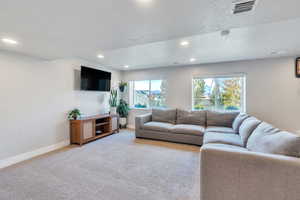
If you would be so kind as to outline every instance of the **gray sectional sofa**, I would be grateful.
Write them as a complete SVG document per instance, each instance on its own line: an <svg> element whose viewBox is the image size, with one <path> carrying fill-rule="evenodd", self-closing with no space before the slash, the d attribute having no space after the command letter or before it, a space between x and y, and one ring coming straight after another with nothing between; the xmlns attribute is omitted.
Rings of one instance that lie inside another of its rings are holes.
<svg viewBox="0 0 300 200"><path fill-rule="evenodd" d="M238 116L239 112L222 113L218 112L202 111L189 111L178 109L153 109L151 114L142 115L136 117L135 125L136 137L139 138L144 138L162 140L183 143L199 145L203 145L203 138L206 132L216 133L221 132L230 133L234 134L238 132L238 128L236 124L233 124L234 119Z"/></svg>
<svg viewBox="0 0 300 200"><path fill-rule="evenodd" d="M200 176L201 184L201 200L300 200L300 136L284 131L278 129L267 123L247 114L234 112L226 113L207 111L188 111L172 109L158 110L154 109L151 114L136 117L136 137L164 140L191 144L202 145L201 150Z"/></svg>

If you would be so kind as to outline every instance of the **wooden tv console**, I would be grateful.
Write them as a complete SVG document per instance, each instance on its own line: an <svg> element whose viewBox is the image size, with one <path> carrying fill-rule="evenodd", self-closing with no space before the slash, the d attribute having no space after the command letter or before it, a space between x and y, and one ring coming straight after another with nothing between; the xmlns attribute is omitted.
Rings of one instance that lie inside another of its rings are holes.
<svg viewBox="0 0 300 200"><path fill-rule="evenodd" d="M70 138L71 144L77 144L82 145L89 142L112 134L116 132L119 132L119 116L117 115L103 114L105 115L100 115L85 117L75 120L70 120Z"/></svg>

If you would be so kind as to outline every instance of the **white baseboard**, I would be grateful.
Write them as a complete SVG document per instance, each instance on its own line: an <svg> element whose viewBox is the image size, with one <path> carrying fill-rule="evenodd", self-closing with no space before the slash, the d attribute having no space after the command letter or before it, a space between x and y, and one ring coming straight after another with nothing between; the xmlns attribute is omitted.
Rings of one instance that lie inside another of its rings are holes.
<svg viewBox="0 0 300 200"><path fill-rule="evenodd" d="M49 152L62 148L69 145L70 143L69 139L46 147L43 147L39 149L29 152L28 152L11 157L3 160L0 160L0 169L10 166L15 164L32 158Z"/></svg>

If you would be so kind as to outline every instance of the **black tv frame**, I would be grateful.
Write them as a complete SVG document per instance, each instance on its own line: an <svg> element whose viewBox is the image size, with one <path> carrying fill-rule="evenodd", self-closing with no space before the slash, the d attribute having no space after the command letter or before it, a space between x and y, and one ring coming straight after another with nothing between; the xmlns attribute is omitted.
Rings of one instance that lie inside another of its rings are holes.
<svg viewBox="0 0 300 200"><path fill-rule="evenodd" d="M82 66L81 67L80 89L83 91L92 91L105 92L109 92L111 88L111 72L104 71L90 67ZM105 85L102 89L99 82L99 80L107 81L105 83ZM89 79L85 80L87 81L85 84L83 76L84 77L88 76L89 73ZM88 84L87 82L89 81L90 83ZM91 79L91 77L93 78L95 79ZM96 82L97 80L98 82L98 83ZM92 77L91 75L92 73Z"/></svg>

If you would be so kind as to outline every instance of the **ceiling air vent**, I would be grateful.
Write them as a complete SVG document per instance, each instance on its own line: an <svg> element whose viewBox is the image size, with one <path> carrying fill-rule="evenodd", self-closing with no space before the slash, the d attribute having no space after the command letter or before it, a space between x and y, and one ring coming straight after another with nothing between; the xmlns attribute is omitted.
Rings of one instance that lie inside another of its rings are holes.
<svg viewBox="0 0 300 200"><path fill-rule="evenodd" d="M233 14L237 14L250 11L254 9L255 4L256 0L253 0L249 1L241 1L243 2L239 1L235 2L233 10Z"/></svg>

